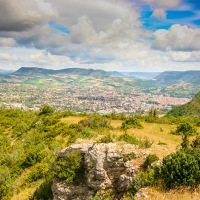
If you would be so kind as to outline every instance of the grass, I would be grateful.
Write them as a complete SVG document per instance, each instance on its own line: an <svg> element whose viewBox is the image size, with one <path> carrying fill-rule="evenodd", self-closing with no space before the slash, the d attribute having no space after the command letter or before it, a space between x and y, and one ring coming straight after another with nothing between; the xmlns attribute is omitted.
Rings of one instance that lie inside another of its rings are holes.
<svg viewBox="0 0 200 200"><path fill-rule="evenodd" d="M154 142L151 148L147 149L147 152L151 154L155 154L161 159L167 155L171 153L176 151L178 147L180 147L181 140L181 136L169 134L171 130L175 130L176 126L177 125L161 124L142 122L143 129L132 128L127 130L128 134L142 140L146 138L149 140ZM144 198L151 200L157 199L170 200L186 200L190 199L193 200L200 199L200 188L197 190L192 192L187 189L183 189L175 190L165 191L161 188L149 187L144 189L144 193L148 194L148 198ZM13 196L11 200L26 200L30 199L30 198L41 183L42 180L40 180L31 185L25 185L23 190L19 191ZM115 129L109 132L116 137L116 138L125 133L120 129L120 127L123 121L121 120L111 120L111 126ZM69 124L77 124L81 120L85 119L87 117L75 116L70 116L61 119L60 118L61 122ZM56 137L56 140L61 142L64 146L68 141L68 137L61 134ZM83 141L87 142L91 142L91 140L98 140L101 135L102 137L108 135L104 131L102 136L99 132L99 137L88 139ZM140 163L144 161L135 160L132 162L136 162ZM200 126L196 129L200 132ZM23 177L17 181L23 181ZM164 145L159 145L163 143Z"/></svg>
<svg viewBox="0 0 200 200"><path fill-rule="evenodd" d="M61 121L62 122L70 124L76 124L80 121L84 119L85 119L85 117L77 116L70 116L68 117L62 118Z"/></svg>
<svg viewBox="0 0 200 200"><path fill-rule="evenodd" d="M161 190L154 187L148 187L150 188L146 188L142 189L143 192L148 195L148 198L137 198L135 199L146 200L152 200L156 199L163 200L196 200L200 199L200 188L198 188L194 190L190 190L187 188L183 188L175 189L167 191L161 189Z"/></svg>

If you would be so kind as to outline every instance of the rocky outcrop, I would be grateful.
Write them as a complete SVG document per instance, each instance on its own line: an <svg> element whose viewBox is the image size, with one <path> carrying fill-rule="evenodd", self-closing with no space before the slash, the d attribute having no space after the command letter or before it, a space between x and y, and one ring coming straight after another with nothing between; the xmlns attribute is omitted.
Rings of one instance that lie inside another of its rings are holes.
<svg viewBox="0 0 200 200"><path fill-rule="evenodd" d="M132 182L132 177L137 174L141 163L134 163L135 159L139 158L144 157L146 153L138 149L137 146L131 145L127 146L126 144L120 145L113 143L106 144L102 143L95 144L76 144L69 147L65 149L60 152L60 157L64 156L71 151L79 150L81 154L83 159L83 163L85 170L84 178L82 182L77 184L69 183L55 179L52 186L53 196L53 200L67 200L80 199L84 200L88 199L96 193L97 191L111 189L117 194L123 193Z"/></svg>

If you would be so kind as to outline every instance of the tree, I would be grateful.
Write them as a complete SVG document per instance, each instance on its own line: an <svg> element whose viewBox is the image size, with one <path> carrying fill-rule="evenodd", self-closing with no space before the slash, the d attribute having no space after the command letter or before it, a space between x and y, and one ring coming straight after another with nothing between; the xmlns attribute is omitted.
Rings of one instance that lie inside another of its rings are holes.
<svg viewBox="0 0 200 200"><path fill-rule="evenodd" d="M41 109L40 113L38 114L41 115L51 115L54 111L54 109L48 105L44 105Z"/></svg>
<svg viewBox="0 0 200 200"><path fill-rule="evenodd" d="M187 123L183 123L178 126L177 127L176 131L174 132L178 135L182 135L182 141L181 145L182 149L188 149L190 145L189 140L189 136L194 135L196 133L196 129L189 123L185 122Z"/></svg>
<svg viewBox="0 0 200 200"><path fill-rule="evenodd" d="M179 136L181 134L186 135L186 134L190 136L194 135L197 131L196 130L190 123L186 122L184 123L182 123L178 126L177 127L176 132Z"/></svg>

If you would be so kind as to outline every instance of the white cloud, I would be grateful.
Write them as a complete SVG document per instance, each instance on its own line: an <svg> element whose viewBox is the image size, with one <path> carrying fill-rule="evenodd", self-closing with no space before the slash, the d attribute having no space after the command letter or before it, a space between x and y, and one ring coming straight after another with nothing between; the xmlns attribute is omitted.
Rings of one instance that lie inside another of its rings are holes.
<svg viewBox="0 0 200 200"><path fill-rule="evenodd" d="M3 48L13 47L16 46L16 43L14 39L12 38L0 38L0 47Z"/></svg>
<svg viewBox="0 0 200 200"><path fill-rule="evenodd" d="M165 51L171 50L178 51L195 51L200 50L200 29L197 28L195 29L190 28L186 26L182 26L178 24L172 26L171 27L169 30L159 30L154 33L154 37L155 39L152 46L153 48L158 49Z"/></svg>
<svg viewBox="0 0 200 200"><path fill-rule="evenodd" d="M0 43L2 55L0 55L3 59L2 66L8 67L35 66L49 68L83 67L100 68L109 70L132 71L160 71L168 69L177 69L177 61L180 69L185 67L187 63L193 59L194 63L189 63L186 67L199 68L200 62L197 58L199 54L184 54L183 51L195 50L199 50L199 30L181 26L179 25L173 26L168 30L162 30L156 31L154 35L155 41L148 40L154 34L141 27L140 14L136 6L128 1L120 0L83 0L69 0L65 1L61 0L29 0L31 1L18 0L14 1L10 0L5 1L0 0L0 9L4 14L0 13ZM160 1L156 0L142 0L151 5L154 10L152 17L165 18L165 9L176 7L180 2L179 0ZM69 30L69 34L65 34L48 25L50 20L65 27ZM153 43L153 50L151 47L152 41ZM177 51L181 51L180 55Z"/></svg>
<svg viewBox="0 0 200 200"><path fill-rule="evenodd" d="M50 19L51 17L55 15L55 14L50 4L48 3L43 2L43 0L31 0L27 1L21 0L14 0L16 1L10 0L0 0L0 31L20 31L29 29L37 25L44 23Z"/></svg>
<svg viewBox="0 0 200 200"><path fill-rule="evenodd" d="M174 51L169 51L168 54L170 57L172 61L179 62L200 62L200 51L187 52L179 51L180 52Z"/></svg>
<svg viewBox="0 0 200 200"><path fill-rule="evenodd" d="M141 1L151 5L152 7L159 8L169 8L167 9L171 8L174 8L178 6L179 6L179 4L183 1L181 0L143 0Z"/></svg>
<svg viewBox="0 0 200 200"><path fill-rule="evenodd" d="M166 18L167 15L165 10L163 9L157 9L159 8L155 9L151 16L152 17L163 19L167 19Z"/></svg>

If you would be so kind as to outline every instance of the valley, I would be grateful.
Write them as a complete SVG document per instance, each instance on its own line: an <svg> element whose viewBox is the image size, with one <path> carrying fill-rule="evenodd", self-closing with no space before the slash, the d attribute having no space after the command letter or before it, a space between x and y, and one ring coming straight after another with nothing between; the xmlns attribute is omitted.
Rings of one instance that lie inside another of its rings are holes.
<svg viewBox="0 0 200 200"><path fill-rule="evenodd" d="M71 110L75 112L84 112L104 114L113 113L111 112L120 113L130 114L137 113L147 113L151 108L155 108L159 110L165 112L175 106L181 105L187 103L191 98L179 98L161 95L155 95L147 93L134 89L128 89L124 91L123 89L112 88L104 89L100 87L88 86L70 86L48 87L38 87L31 85L9 84L1 84L0 93L0 108L18 108L26 110L28 109L35 110L39 110L44 104L49 105L53 107L58 110Z"/></svg>
<svg viewBox="0 0 200 200"><path fill-rule="evenodd" d="M7 74L2 74L0 77L0 100L1 98L0 105L3 108L16 108L38 110L42 106L47 104L57 109L65 110L69 109L76 112L84 112L104 114L115 112L116 113L124 113L128 114L137 113L147 113L151 108L155 108L160 111L165 112L176 106L186 104L199 90L199 83L200 73L191 71L183 72L143 73L123 72L108 72L100 70L73 68L69 68L61 70L51 70L40 68L29 68L23 67L15 72Z"/></svg>

